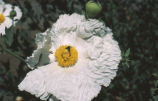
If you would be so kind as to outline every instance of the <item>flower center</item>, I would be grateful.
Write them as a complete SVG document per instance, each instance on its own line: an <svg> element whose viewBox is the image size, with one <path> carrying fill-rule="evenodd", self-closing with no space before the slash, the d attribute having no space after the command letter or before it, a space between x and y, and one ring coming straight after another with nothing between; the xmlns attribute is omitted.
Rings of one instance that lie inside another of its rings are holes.
<svg viewBox="0 0 158 101"><path fill-rule="evenodd" d="M5 20L5 16L2 14L0 14L0 24L4 22Z"/></svg>
<svg viewBox="0 0 158 101"><path fill-rule="evenodd" d="M59 65L63 67L67 67L71 66L75 64L78 58L78 53L76 49L75 48L75 47L68 45L64 45L60 46L57 50L56 49L55 56L57 60Z"/></svg>

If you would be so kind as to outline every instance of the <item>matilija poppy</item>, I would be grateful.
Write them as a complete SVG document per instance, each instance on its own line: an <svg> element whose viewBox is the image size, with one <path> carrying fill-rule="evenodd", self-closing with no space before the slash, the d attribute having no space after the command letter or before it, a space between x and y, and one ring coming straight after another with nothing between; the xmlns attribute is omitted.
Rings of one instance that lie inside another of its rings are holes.
<svg viewBox="0 0 158 101"><path fill-rule="evenodd" d="M83 15L75 14L69 15L65 14L60 16L56 23L52 27L52 28L43 33L37 34L36 39L37 48L30 57L27 58L28 66L33 70L28 73L22 82L18 86L21 91L25 90L26 91L31 93L43 100L50 99L51 101L55 97L62 101L90 101L99 94L101 89L101 85L107 87L115 76L118 69L118 65L120 61L121 57L121 52L117 42L113 39L111 30L107 27L101 22L95 19L86 19Z"/></svg>
<svg viewBox="0 0 158 101"><path fill-rule="evenodd" d="M5 29L8 28L9 28L13 25L17 23L17 21L21 19L22 15L22 13L19 7L18 6L14 6L9 4L4 3L2 0L0 0L0 35L5 35Z"/></svg>

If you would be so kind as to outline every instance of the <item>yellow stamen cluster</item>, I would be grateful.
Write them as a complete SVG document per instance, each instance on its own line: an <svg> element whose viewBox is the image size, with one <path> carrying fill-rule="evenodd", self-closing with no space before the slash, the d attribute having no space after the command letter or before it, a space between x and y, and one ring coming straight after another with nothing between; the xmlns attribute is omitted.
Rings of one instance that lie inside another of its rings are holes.
<svg viewBox="0 0 158 101"><path fill-rule="evenodd" d="M5 16L2 14L0 14L0 24L4 22L5 20Z"/></svg>
<svg viewBox="0 0 158 101"><path fill-rule="evenodd" d="M57 50L56 49L55 56L57 60L59 65L63 67L68 67L74 65L77 61L78 57L78 53L76 49L72 46L68 45L64 45L60 46Z"/></svg>

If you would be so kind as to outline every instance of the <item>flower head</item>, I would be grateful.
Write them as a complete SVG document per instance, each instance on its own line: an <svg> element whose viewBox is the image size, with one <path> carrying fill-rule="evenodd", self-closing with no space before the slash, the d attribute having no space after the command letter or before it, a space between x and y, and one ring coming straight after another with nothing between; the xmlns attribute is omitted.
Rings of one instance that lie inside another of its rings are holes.
<svg viewBox="0 0 158 101"><path fill-rule="evenodd" d="M113 39L111 30L107 27L101 22L97 20L91 19L87 20L81 15L76 14L68 15L65 14L60 16L56 23L54 24L52 28L43 33L37 34L36 38L37 48L33 53L33 55L27 58L28 66L33 70L29 72L19 86L18 86L20 90L25 90L44 100L48 99L48 98L52 99L54 98L49 96L54 96L62 101L90 101L97 96L101 89L101 85L107 87L110 83L112 79L116 76L117 69L121 58L121 53L117 42ZM35 67L39 67L35 69Z"/></svg>
<svg viewBox="0 0 158 101"><path fill-rule="evenodd" d="M57 49L55 53L55 57L57 60L59 65L64 67L68 67L74 65L76 62L78 58L78 53L76 49L72 46L68 45L63 45L61 46Z"/></svg>
<svg viewBox="0 0 158 101"><path fill-rule="evenodd" d="M20 9L18 8L20 7L9 5L11 4L6 4L1 0L0 1L0 34L4 35L5 33L5 28L9 28L16 23L17 23L18 20L22 17L22 13Z"/></svg>

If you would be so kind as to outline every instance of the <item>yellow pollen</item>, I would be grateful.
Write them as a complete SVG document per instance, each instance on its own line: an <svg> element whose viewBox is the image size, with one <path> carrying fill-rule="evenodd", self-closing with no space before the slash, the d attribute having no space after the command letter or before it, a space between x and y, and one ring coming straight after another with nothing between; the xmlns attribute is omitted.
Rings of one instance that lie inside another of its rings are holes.
<svg viewBox="0 0 158 101"><path fill-rule="evenodd" d="M2 14L0 14L0 24L4 22L5 20L5 16Z"/></svg>
<svg viewBox="0 0 158 101"><path fill-rule="evenodd" d="M78 53L76 49L75 48L75 47L68 45L63 45L61 46L57 49L55 53L55 57L57 60L59 65L63 67L68 67L74 65L77 61L78 57Z"/></svg>

